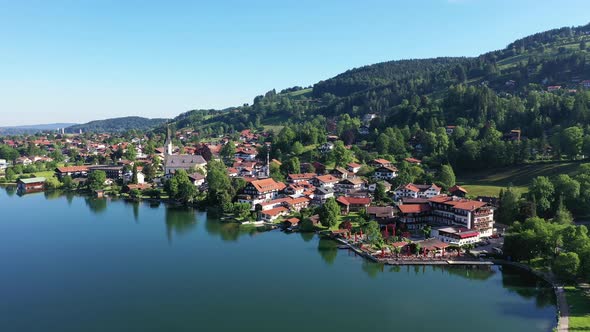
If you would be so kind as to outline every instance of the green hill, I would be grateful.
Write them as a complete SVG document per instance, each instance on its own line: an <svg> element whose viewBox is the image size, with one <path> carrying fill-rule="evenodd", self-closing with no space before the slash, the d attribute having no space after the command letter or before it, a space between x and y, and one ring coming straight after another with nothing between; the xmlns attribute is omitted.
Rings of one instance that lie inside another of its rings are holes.
<svg viewBox="0 0 590 332"><path fill-rule="evenodd" d="M581 90L580 82L590 79L590 67L587 63L590 55L585 45L590 42L590 24L573 28L561 28L535 34L515 41L503 49L486 53L476 57L414 59L384 62L349 70L332 78L318 82L311 88L296 87L277 92L272 90L255 98L253 104L236 107L230 111L198 110L186 113L175 119L177 126L204 129L204 133L219 133L266 125L279 125L309 121L319 116L328 118L347 114L360 117L368 113L376 113L382 121L382 125L393 126L418 125L422 128L437 127L464 121L470 124L492 121L500 131L521 128L526 136L539 137L557 124L566 125L588 120L584 110L560 112L564 105L588 96L577 96L572 90ZM556 98L543 95L552 84L561 86ZM539 106L533 113L528 114L520 109L528 109L532 97Z"/></svg>
<svg viewBox="0 0 590 332"><path fill-rule="evenodd" d="M158 126L167 121L167 119L151 119L134 116L128 116L130 117L113 118L109 119L92 121L84 124L81 124L68 127L64 130L68 133L76 133L82 130L82 132L122 132L133 129L138 130L147 130Z"/></svg>

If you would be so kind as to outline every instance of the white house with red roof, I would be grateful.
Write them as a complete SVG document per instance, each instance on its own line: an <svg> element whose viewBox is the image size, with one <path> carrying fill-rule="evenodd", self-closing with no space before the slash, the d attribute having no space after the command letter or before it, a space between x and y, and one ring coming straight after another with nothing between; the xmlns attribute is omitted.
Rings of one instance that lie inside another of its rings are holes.
<svg viewBox="0 0 590 332"><path fill-rule="evenodd" d="M243 190L243 194L239 196L238 201L242 203L249 203L253 207L257 204L270 200L274 199L278 196L279 192L286 188L285 184L281 182L277 182L271 178L266 179L255 180L248 183Z"/></svg>
<svg viewBox="0 0 590 332"><path fill-rule="evenodd" d="M402 185L395 189L394 194L396 200L407 197L410 198L431 198L440 195L441 188L434 184L426 185L419 185L417 184L410 183Z"/></svg>

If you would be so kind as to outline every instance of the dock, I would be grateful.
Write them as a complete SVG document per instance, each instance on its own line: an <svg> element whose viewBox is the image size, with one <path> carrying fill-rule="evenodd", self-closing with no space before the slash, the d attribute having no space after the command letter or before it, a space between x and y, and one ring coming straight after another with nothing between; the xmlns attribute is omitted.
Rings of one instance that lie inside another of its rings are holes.
<svg viewBox="0 0 590 332"><path fill-rule="evenodd" d="M331 237L333 239L341 244L337 248L351 250L357 254L371 261L388 265L436 265L469 266L489 266L494 265L493 261L469 259L410 259L406 258L402 259L386 258L378 258L367 252L362 250L345 240L338 237Z"/></svg>

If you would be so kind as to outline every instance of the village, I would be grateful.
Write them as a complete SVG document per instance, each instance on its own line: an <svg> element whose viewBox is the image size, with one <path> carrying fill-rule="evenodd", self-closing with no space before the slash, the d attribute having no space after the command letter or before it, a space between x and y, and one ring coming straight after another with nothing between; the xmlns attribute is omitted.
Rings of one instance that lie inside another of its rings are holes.
<svg viewBox="0 0 590 332"><path fill-rule="evenodd" d="M178 174L186 174L196 193L206 193L209 189L207 171L211 162L225 162L226 178L241 182L232 203L239 208L225 211L224 220L252 226L268 226L289 231L316 231L340 241L343 245L371 259L394 264L439 264L443 261L460 261L462 253L497 236L494 227L494 198L484 197L469 199L467 190L456 184L446 189L433 183L401 183L394 185L399 170L394 163L382 158L374 159L366 166L352 161L341 167L328 167L321 163L301 164L298 172L288 173L283 181L272 179L272 168L281 168L281 162L270 158L271 145L265 141L268 133L243 130L236 141L227 136L215 141L193 145L186 142L191 133L179 131L172 133L169 129L163 146L151 148L148 137L136 138L109 145L110 134L68 135L62 134L26 140L3 139L3 143L13 148L34 145L39 155L19 156L12 161L0 160L0 168L5 170L4 182L15 177L5 172L10 164L23 173L16 180L18 192L22 194L59 188L88 189L89 179L100 173L104 174L99 185L92 186L89 194L99 197L120 195L129 199L166 199L167 183ZM317 149L322 153L330 153L338 137L331 136ZM420 167L421 161L415 158L406 158L405 162ZM172 144L174 140L184 142L180 149ZM360 172L368 166L371 172ZM332 206L332 216L326 211ZM113 154L118 158L111 163Z"/></svg>

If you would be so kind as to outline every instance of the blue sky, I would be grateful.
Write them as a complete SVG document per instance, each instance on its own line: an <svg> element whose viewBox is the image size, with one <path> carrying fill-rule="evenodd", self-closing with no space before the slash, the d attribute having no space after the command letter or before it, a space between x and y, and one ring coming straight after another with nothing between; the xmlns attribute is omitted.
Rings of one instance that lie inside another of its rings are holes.
<svg viewBox="0 0 590 332"><path fill-rule="evenodd" d="M295 85L306 86L354 67L395 59L443 56L472 56L503 47L515 39L537 32L564 26L575 26L590 23L590 0L531 1L475 0L354 1L342 0L256 1L188 1L80 0L62 1L0 0L0 126L57 122L84 122L96 119L130 115L153 117L171 117L194 108L222 108L251 102L255 96L274 88L278 90Z"/></svg>

